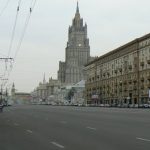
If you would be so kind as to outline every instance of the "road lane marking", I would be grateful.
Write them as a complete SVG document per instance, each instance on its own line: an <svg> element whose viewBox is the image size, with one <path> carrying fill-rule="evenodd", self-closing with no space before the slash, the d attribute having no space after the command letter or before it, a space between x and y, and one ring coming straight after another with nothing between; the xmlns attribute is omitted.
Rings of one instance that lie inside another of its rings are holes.
<svg viewBox="0 0 150 150"><path fill-rule="evenodd" d="M31 134L34 132L30 130L27 130L25 131Z"/></svg>
<svg viewBox="0 0 150 150"><path fill-rule="evenodd" d="M68 123L66 121L61 121L60 123L64 124Z"/></svg>
<svg viewBox="0 0 150 150"><path fill-rule="evenodd" d="M56 142L51 142L51 144L52 144L59 148L63 149L66 148L62 145Z"/></svg>
<svg viewBox="0 0 150 150"><path fill-rule="evenodd" d="M140 138L138 137L135 139L145 141L147 142L150 142L150 140L148 139Z"/></svg>
<svg viewBox="0 0 150 150"><path fill-rule="evenodd" d="M14 123L14 126L19 126L19 124L18 123Z"/></svg>
<svg viewBox="0 0 150 150"><path fill-rule="evenodd" d="M88 129L92 130L96 130L96 128L90 127L85 127Z"/></svg>

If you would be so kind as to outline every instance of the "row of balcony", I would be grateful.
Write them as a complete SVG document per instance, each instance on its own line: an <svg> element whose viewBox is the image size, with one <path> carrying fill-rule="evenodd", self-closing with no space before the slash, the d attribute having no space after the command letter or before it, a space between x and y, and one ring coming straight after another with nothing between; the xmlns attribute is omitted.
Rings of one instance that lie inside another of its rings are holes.
<svg viewBox="0 0 150 150"><path fill-rule="evenodd" d="M140 65L143 66L144 66L144 62L140 62ZM147 60L147 64L150 64L150 60Z"/></svg>
<svg viewBox="0 0 150 150"><path fill-rule="evenodd" d="M132 86L128 87L127 86L120 88L114 90L116 91L121 91L119 92L125 91L129 91L138 90L138 87L136 86ZM96 87L92 89L86 91L94 91L98 90L103 91L101 90L106 90L110 91L111 87L108 85L106 86L105 86L97 88ZM146 85L143 84L139 86L139 89L144 89L145 87L150 88L150 83L149 83Z"/></svg>
<svg viewBox="0 0 150 150"><path fill-rule="evenodd" d="M123 85L122 84L126 85L127 83L131 84L132 82L135 83L139 80L135 78L136 79L129 79L127 82L127 80L122 82L121 80L119 83L119 85ZM90 82L95 80L94 76L91 80L91 77L89 80ZM140 79L143 83L145 79L144 77L142 77ZM145 78L150 81L150 75L149 75ZM100 77L101 76L97 76L98 80ZM117 84L118 85L116 82L115 86Z"/></svg>
<svg viewBox="0 0 150 150"><path fill-rule="evenodd" d="M107 77L105 76L109 77L112 75L108 72L106 72L102 74L103 77ZM95 79L95 77L92 77L90 80L89 78L90 83L92 81L96 81L96 78L98 79L100 78L100 75L98 75ZM115 74L117 74L118 70L121 74L123 70L122 68L119 68L114 70ZM128 69L131 70L132 70L132 65L128 65ZM140 62L140 66L144 66L144 62L142 62L144 61ZM147 60L147 64L150 64L150 60ZM148 76L149 81L150 80L150 76ZM144 79L143 78L143 80L144 80Z"/></svg>

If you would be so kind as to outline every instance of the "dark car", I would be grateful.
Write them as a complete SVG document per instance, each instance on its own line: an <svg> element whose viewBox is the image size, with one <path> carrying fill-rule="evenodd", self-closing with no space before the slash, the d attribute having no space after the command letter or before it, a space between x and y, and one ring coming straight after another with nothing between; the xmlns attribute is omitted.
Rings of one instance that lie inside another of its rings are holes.
<svg viewBox="0 0 150 150"><path fill-rule="evenodd" d="M4 111L3 110L4 105L2 104L0 104L0 112Z"/></svg>

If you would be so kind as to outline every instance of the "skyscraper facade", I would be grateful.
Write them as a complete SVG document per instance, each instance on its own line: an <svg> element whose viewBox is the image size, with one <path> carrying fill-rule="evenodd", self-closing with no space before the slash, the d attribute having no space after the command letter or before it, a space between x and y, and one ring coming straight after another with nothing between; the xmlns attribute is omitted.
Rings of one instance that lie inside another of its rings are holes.
<svg viewBox="0 0 150 150"><path fill-rule="evenodd" d="M80 16L78 2L77 5L75 16L72 21L72 25L70 27L69 25L68 34L68 40L67 45L65 51L65 62L61 62L60 60L59 64L58 79L61 83L68 84L73 84L78 82L84 79L85 78L84 71L83 72L84 65L88 63L90 59L90 51L89 40L87 36L87 23L83 24L83 20Z"/></svg>

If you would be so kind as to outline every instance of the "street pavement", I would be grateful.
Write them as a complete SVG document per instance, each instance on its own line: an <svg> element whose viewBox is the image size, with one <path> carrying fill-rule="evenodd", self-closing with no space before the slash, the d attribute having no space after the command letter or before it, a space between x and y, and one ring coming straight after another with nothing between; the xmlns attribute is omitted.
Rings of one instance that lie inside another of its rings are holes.
<svg viewBox="0 0 150 150"><path fill-rule="evenodd" d="M4 112L0 114L0 150L64 150L128 150L150 150L150 109L135 109L113 108L87 107L56 106L36 105L17 105L5 108L4 107Z"/></svg>

